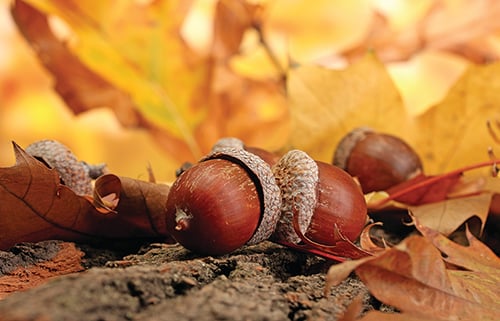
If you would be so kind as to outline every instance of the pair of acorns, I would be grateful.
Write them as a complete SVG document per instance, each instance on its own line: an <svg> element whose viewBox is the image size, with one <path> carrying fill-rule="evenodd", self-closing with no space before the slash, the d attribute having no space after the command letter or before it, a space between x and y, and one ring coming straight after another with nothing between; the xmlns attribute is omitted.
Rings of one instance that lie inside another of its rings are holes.
<svg viewBox="0 0 500 321"><path fill-rule="evenodd" d="M400 139L390 135L376 133L367 128L358 128L349 133L338 145L334 158L333 165L314 160L303 151L291 150L280 158L274 154L258 148L247 147L238 139L228 137L217 142L210 153L196 164L184 170L172 185L168 196L166 218L167 232L179 243L191 251L202 254L217 255L229 253L243 246L270 240L284 244L297 244L306 239L323 246L332 247L341 240L353 241L358 238L367 220L367 207L363 194L375 190L383 190L420 173L422 169L420 160L414 151Z"/></svg>

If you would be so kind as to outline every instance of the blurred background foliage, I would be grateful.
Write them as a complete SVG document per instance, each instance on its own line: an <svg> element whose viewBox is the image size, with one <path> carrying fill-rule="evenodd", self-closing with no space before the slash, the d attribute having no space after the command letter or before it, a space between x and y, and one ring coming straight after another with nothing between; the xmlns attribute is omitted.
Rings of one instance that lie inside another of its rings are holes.
<svg viewBox="0 0 500 321"><path fill-rule="evenodd" d="M217 0L170 1L150 0L106 1L67 1L47 0L15 1L18 29L10 13L14 1L0 0L0 166L10 166L14 162L11 140L23 146L40 139L57 139L71 148L78 157L89 162L106 162L111 171L120 175L146 178L146 167L150 163L158 180L172 181L175 169L184 161L194 161L206 153L215 140L224 136L237 136L250 145L276 150L289 146L294 125L291 121L286 81L291 66L316 65L343 71L372 51L382 63L400 96L407 114L417 117L442 100L470 65L488 65L498 60L500 50L500 2L493 0L355 0L322 0L313 2L302 0L233 1Z"/></svg>

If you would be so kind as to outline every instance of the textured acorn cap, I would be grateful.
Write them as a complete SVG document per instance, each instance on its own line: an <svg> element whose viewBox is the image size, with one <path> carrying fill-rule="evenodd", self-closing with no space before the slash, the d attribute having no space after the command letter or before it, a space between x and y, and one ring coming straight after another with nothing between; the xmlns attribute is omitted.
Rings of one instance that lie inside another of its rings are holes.
<svg viewBox="0 0 500 321"><path fill-rule="evenodd" d="M240 146L236 139L222 141L222 144L216 144L212 152L200 161L219 158L232 161L247 169L247 172L257 180L260 186L262 203L261 206L262 216L258 227L251 239L246 243L249 245L256 244L269 238L274 231L281 212L281 203L280 190L275 180L270 167L263 159L243 149L243 142ZM232 141L235 145L228 144Z"/></svg>
<svg viewBox="0 0 500 321"><path fill-rule="evenodd" d="M365 138L367 134L375 132L374 130L368 127L359 127L354 129L344 136L339 143L336 148L332 164L343 169L347 169L347 163L353 149L357 143Z"/></svg>
<svg viewBox="0 0 500 321"><path fill-rule="evenodd" d="M230 148L243 149L251 153L256 155L261 158L267 163L271 166L275 164L280 157L276 154L267 150L257 147L250 146L246 146L240 139L233 137L226 137L220 139L214 144L212 148L212 152L216 152L221 151L226 148Z"/></svg>
<svg viewBox="0 0 500 321"><path fill-rule="evenodd" d="M91 179L89 175L89 167L80 162L71 151L71 150L61 143L54 140L41 140L30 145L24 150L29 154L37 159L41 160L51 168L57 170L61 179L65 185L72 189L77 195L88 195L92 194L92 188Z"/></svg>
<svg viewBox="0 0 500 321"><path fill-rule="evenodd" d="M309 155L302 151L298 150L291 150L282 157L272 168L276 181L281 190L282 203L281 216L275 232L273 238L277 240L281 240L296 243L301 240L294 230L293 225L294 210L296 210L298 215L299 225L302 234L305 234L311 222L316 207L317 195L317 188L319 177L318 165Z"/></svg>
<svg viewBox="0 0 500 321"><path fill-rule="evenodd" d="M213 146L211 152L213 153L222 151L227 148L240 149L244 149L244 144L240 139L233 137L226 137L219 139Z"/></svg>

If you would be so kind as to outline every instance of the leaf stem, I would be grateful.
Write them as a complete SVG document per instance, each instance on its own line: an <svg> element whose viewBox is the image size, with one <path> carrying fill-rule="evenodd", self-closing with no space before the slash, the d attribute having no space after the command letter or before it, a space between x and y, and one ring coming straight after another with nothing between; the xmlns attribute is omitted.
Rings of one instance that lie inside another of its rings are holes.
<svg viewBox="0 0 500 321"><path fill-rule="evenodd" d="M391 194L386 198L372 204L371 203L371 207L376 208L380 207L391 201L416 190L433 184L439 181L449 177L458 176L464 173L464 172L488 166L492 166L496 167L496 165L499 161L499 159L490 159L490 160L466 166L443 174L430 177L424 180Z"/></svg>
<svg viewBox="0 0 500 321"><path fill-rule="evenodd" d="M275 67L280 75L282 76L282 78L286 79L286 75L287 73L285 69L281 64L277 56L274 51L273 51L266 38L262 29L262 25L260 21L254 21L253 26L254 29L256 30L259 37L259 41L265 50L265 51L271 62Z"/></svg>

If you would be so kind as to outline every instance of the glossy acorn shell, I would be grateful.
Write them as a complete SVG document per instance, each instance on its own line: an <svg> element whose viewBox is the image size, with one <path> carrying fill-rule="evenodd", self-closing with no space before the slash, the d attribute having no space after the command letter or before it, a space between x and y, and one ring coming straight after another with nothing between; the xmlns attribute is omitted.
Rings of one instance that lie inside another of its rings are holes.
<svg viewBox="0 0 500 321"><path fill-rule="evenodd" d="M166 224L168 233L177 241L186 248L199 254L218 255L228 253L242 246L251 239L259 224L261 216L261 205L258 188L246 170L236 163L223 159L209 159L195 165L181 174L171 187L167 201Z"/></svg>
<svg viewBox="0 0 500 321"><path fill-rule="evenodd" d="M278 242L282 241L294 243L298 243L303 240L296 232L293 221L298 219L299 231L312 241L323 245L334 246L340 239L339 232L346 238L352 241L356 239L360 234L366 221L367 213L366 202L359 186L351 176L340 168L323 162L315 161L304 152L299 150L292 150L283 156L273 168L277 183L282 193L282 215L273 237Z"/></svg>
<svg viewBox="0 0 500 321"><path fill-rule="evenodd" d="M333 163L347 171L351 175L357 178L365 194L374 191L384 191L391 187L408 180L423 172L422 163L417 153L408 144L398 137L388 134L378 133L366 128L359 128L354 130L349 134L340 142L335 155Z"/></svg>
<svg viewBox="0 0 500 321"><path fill-rule="evenodd" d="M334 245L338 240L337 236L334 231L333 226L336 225L343 236L352 241L356 240L360 234L366 222L367 214L367 209L365 200L360 188L349 174L339 168L326 163L317 161L319 177L317 188L316 200L316 204L310 224L305 235L316 242L328 245Z"/></svg>

